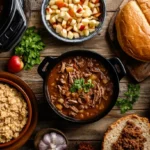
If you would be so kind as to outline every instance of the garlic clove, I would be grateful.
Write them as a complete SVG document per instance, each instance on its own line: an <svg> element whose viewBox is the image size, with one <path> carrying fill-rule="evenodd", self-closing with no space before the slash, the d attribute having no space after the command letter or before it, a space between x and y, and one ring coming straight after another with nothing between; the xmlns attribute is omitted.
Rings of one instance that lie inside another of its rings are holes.
<svg viewBox="0 0 150 150"><path fill-rule="evenodd" d="M51 143L54 143L54 145L57 140L57 134L55 132L51 132L53 133L50 133Z"/></svg>
<svg viewBox="0 0 150 150"><path fill-rule="evenodd" d="M52 143L50 143L49 148L52 149L56 149L56 145Z"/></svg>
<svg viewBox="0 0 150 150"><path fill-rule="evenodd" d="M65 141L64 137L59 134L57 134L57 139L55 143L57 146L64 144L66 144L66 139Z"/></svg>
<svg viewBox="0 0 150 150"><path fill-rule="evenodd" d="M43 138L43 142L48 145L51 143L51 138L49 134L45 134Z"/></svg>
<svg viewBox="0 0 150 150"><path fill-rule="evenodd" d="M67 145L65 144L61 145L60 145L55 149L58 150L66 150L67 149Z"/></svg>
<svg viewBox="0 0 150 150"><path fill-rule="evenodd" d="M39 150L47 150L48 146L46 143L41 140L39 144Z"/></svg>

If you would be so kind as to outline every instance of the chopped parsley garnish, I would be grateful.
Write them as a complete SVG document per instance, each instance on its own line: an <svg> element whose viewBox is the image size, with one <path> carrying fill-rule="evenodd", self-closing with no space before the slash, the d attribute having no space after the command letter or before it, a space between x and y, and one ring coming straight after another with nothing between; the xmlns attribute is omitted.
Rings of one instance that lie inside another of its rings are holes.
<svg viewBox="0 0 150 150"><path fill-rule="evenodd" d="M89 79L86 84L85 81L82 77L81 79L76 79L70 89L70 90L72 93L82 89L85 90L83 91L87 93L89 90L89 89L94 87L93 83L92 85L92 81L93 80Z"/></svg>
<svg viewBox="0 0 150 150"><path fill-rule="evenodd" d="M92 80L90 79L86 82L88 83L85 83L83 87L84 91L84 92L88 92L90 88L93 88L95 86L92 84Z"/></svg>
<svg viewBox="0 0 150 150"><path fill-rule="evenodd" d="M140 85L136 84L137 85L132 84L128 84L128 91L124 93L124 96L127 98L118 98L117 102L116 103L116 107L117 105L120 109L122 114L128 111L128 110L132 110L133 106L134 103L138 100L140 92Z"/></svg>
<svg viewBox="0 0 150 150"><path fill-rule="evenodd" d="M22 39L19 44L15 49L15 54L22 57L23 61L25 64L24 69L26 70L30 69L35 65L41 64L40 63L40 51L44 49L45 46L41 39L40 35L37 32L36 28L35 27L32 27L28 28L22 38Z"/></svg>

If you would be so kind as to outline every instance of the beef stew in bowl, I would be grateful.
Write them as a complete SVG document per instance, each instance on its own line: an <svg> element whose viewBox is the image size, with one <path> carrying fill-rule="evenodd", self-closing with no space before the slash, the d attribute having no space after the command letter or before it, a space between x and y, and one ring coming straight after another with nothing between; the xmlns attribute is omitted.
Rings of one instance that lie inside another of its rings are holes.
<svg viewBox="0 0 150 150"><path fill-rule="evenodd" d="M75 57L70 57L65 59L61 62L60 62L52 69L50 74L48 78L48 90L50 94L50 98L52 103L57 108L59 112L67 116L75 118L75 119L84 120L95 117L99 114L104 111L104 110L109 104L112 98L113 92L113 83L110 74L106 68L97 60L92 58L81 56L77 56Z"/></svg>
<svg viewBox="0 0 150 150"><path fill-rule="evenodd" d="M83 123L88 123L96 121L105 116L112 108L114 106L119 94L119 81L126 73L124 67L119 59L117 58L106 59L100 55L94 52L86 50L77 50L73 51L67 52L56 58L50 57L46 57L38 67L38 72L44 80L43 86L45 97L50 106L54 112L64 119L72 122ZM120 69L117 72L116 66Z"/></svg>

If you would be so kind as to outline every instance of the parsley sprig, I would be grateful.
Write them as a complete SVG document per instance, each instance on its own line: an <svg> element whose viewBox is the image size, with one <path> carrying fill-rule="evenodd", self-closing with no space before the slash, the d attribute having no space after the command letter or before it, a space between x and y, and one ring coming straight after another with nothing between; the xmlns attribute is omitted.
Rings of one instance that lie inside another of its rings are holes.
<svg viewBox="0 0 150 150"><path fill-rule="evenodd" d="M118 99L116 103L116 107L117 105L120 109L122 114L128 111L128 110L132 110L133 106L134 103L138 100L140 92L140 85L136 84L128 84L128 91L124 93L124 96L127 98L118 98Z"/></svg>
<svg viewBox="0 0 150 150"><path fill-rule="evenodd" d="M76 79L70 89L70 90L72 93L77 91L81 89L85 90L83 91L87 93L88 92L90 88L94 87L93 83L92 85L92 81L93 80L89 79L86 84L85 81L82 77L81 79Z"/></svg>
<svg viewBox="0 0 150 150"><path fill-rule="evenodd" d="M24 68L26 70L30 69L35 65L41 64L40 63L40 51L42 51L45 46L41 39L40 35L37 32L36 28L35 27L31 27L29 28L28 28L23 36L21 41L17 47L15 49L15 55L21 56L25 65Z"/></svg>

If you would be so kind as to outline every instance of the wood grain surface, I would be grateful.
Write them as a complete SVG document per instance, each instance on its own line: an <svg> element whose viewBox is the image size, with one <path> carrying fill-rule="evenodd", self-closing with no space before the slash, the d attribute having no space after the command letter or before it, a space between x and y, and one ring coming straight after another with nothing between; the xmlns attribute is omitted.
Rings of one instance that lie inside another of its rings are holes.
<svg viewBox="0 0 150 150"><path fill-rule="evenodd" d="M36 129L33 134L29 140L20 150L33 150L34 148L33 141L36 133L41 129L49 127L57 128L61 130L61 131L65 133L69 140L69 150L76 150L78 143L82 142L86 142L90 143L94 146L96 150L101 150L101 141L103 137L104 133L109 125L116 120L121 117L125 115L135 113L141 116L150 116L149 107L150 109L150 78L146 79L144 82L140 83L141 87L140 96L139 100L135 104L132 111L130 111L124 115L120 114L120 110L116 107L113 108L107 116L97 122L85 125L76 125L65 121L60 118L54 114L48 105L47 101L44 98L42 86L43 86L43 81L41 77L37 73L37 65L28 71L23 71L17 74L17 75L29 85L35 94L38 102L39 112L39 116L38 123ZM32 11L29 26L36 26L39 30L46 46L46 47L41 53L41 60L46 56L58 56L63 53L67 51L78 49L86 49L95 51L107 58L114 57L115 55L112 50L111 44L108 41L106 34L107 29L111 18L118 7L123 0L106 0L106 4L107 12L106 20L100 33L90 40L79 44L70 44L59 41L50 35L48 34L41 21L40 9L42 0L30 0L31 6ZM13 53L13 51L11 52L0 53L0 71L6 71L7 62L9 58ZM132 78L128 75L120 81L120 96L123 97L123 93L127 90L128 83L133 83Z"/></svg>

